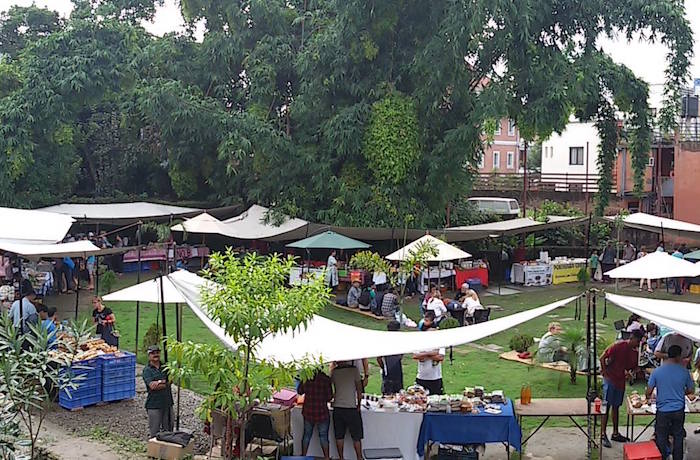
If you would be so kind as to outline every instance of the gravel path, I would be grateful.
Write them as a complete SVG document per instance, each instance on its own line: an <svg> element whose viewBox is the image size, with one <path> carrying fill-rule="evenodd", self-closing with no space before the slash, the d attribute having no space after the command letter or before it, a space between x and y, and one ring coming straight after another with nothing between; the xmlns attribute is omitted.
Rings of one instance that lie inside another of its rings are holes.
<svg viewBox="0 0 700 460"><path fill-rule="evenodd" d="M127 437L146 442L148 438L147 414L144 407L146 398L146 388L140 376L142 366L138 366L137 373L136 398L131 400L115 402L104 405L87 407L77 411L69 411L57 406L47 417L49 422L78 435L87 435L94 429L100 427L120 436ZM208 453L209 439L203 431L203 422L196 416L195 411L202 400L201 396L191 391L181 390L180 428L195 434L195 453ZM173 387L173 395L176 399L176 387Z"/></svg>

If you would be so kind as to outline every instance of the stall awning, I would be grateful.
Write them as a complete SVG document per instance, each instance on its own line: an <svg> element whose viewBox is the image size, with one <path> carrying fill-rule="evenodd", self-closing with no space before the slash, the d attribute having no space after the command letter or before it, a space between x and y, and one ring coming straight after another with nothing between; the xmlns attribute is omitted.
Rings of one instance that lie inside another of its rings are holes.
<svg viewBox="0 0 700 460"><path fill-rule="evenodd" d="M138 302L161 303L161 281L163 285L162 296L164 303L185 303L186 299L173 284L170 279L171 274L149 280L111 293L103 296L103 300L108 301L125 301Z"/></svg>
<svg viewBox="0 0 700 460"><path fill-rule="evenodd" d="M462 259L470 258L472 255L464 251L441 240L430 235L426 235L413 242L386 256L386 259L394 261L400 261L408 259L421 245L430 244L434 246L437 250L437 254L426 259L429 262L435 262L452 261Z"/></svg>
<svg viewBox="0 0 700 460"><path fill-rule="evenodd" d="M39 210L70 216L83 223L97 223L120 224L133 223L143 220L162 220L174 217L186 217L193 216L201 212L201 209L146 202L135 202L131 203L91 204L62 204L46 207Z"/></svg>
<svg viewBox="0 0 700 460"><path fill-rule="evenodd" d="M211 215L205 212L194 217L187 219L183 223L175 225L171 227L172 231L192 233L203 234L211 234L226 235L226 226L222 221Z"/></svg>
<svg viewBox="0 0 700 460"><path fill-rule="evenodd" d="M547 216L546 222L542 222L529 218L519 218L497 222L469 226L451 227L445 230L449 240L451 235L453 241L456 238L467 238L476 239L485 238L490 235L507 236L516 235L555 228L578 224L586 220L586 217L551 216Z"/></svg>
<svg viewBox="0 0 700 460"><path fill-rule="evenodd" d="M659 279L681 277L691 277L700 276L700 265L691 262L677 257L672 256L662 251L655 251L641 258L620 266L605 273L608 277L622 279Z"/></svg>
<svg viewBox="0 0 700 460"><path fill-rule="evenodd" d="M421 332L395 332L371 330L348 325L319 316L314 316L305 327L271 336L263 341L257 351L257 358L285 362L290 362L305 358L321 359L325 362L384 356L465 344L510 329L519 324L545 314L573 301L577 297L571 297L547 305L475 325L441 331ZM214 334L220 340L228 347L235 348L235 343L220 326L211 320L202 305L200 292L206 280L192 273L181 270L169 275L170 281L183 296L192 310Z"/></svg>
<svg viewBox="0 0 700 460"><path fill-rule="evenodd" d="M321 227L301 219L280 216L280 222L272 222L268 208L256 205L252 205L248 210L241 214L223 221L226 225L227 229L227 236L238 239L250 240L254 239L279 241L292 240L304 238L313 231Z"/></svg>
<svg viewBox="0 0 700 460"><path fill-rule="evenodd" d="M345 236L341 234L331 231L327 231L287 245L287 247L306 249L365 249L370 247L371 245Z"/></svg>
<svg viewBox="0 0 700 460"><path fill-rule="evenodd" d="M0 207L0 241L7 243L30 244L51 244L62 240L68 232L74 221L72 217L54 213L42 211Z"/></svg>
<svg viewBox="0 0 700 460"><path fill-rule="evenodd" d="M47 258L70 257L83 257L87 255L98 254L101 250L89 241L84 240L66 243L50 244L23 244L0 241L0 250L16 254L26 258Z"/></svg>
<svg viewBox="0 0 700 460"><path fill-rule="evenodd" d="M606 293L606 298L611 302L627 310L651 321L657 324L671 329L695 341L700 341L700 315L698 315L698 303L693 303L625 296Z"/></svg>
<svg viewBox="0 0 700 460"><path fill-rule="evenodd" d="M634 213L624 218L624 226L628 228L639 229L660 234L663 230L664 236L672 236L700 240L700 225L678 220L655 216L644 213ZM617 217L611 216L604 218L610 221L614 221Z"/></svg>

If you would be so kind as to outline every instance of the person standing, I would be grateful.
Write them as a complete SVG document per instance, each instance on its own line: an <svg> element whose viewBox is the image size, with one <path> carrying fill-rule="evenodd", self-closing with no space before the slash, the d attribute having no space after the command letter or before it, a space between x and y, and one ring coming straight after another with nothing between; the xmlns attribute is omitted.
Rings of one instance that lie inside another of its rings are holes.
<svg viewBox="0 0 700 460"><path fill-rule="evenodd" d="M382 381L381 392L385 395L395 394L404 388L403 379L402 362L403 354L377 357L377 363L381 369ZM399 331L401 327L399 322L394 320L389 322L387 326L388 331Z"/></svg>
<svg viewBox="0 0 700 460"><path fill-rule="evenodd" d="M160 349L157 345L153 345L148 348L148 364L144 367L142 375L147 391L147 397L145 405L148 414L149 434L149 439L155 437L160 431L173 431L173 419L172 414L173 398L167 372L162 366L160 359Z"/></svg>
<svg viewBox="0 0 700 460"><path fill-rule="evenodd" d="M330 415L328 407L328 403L333 399L331 380L329 376L319 369L317 370L312 378L302 383L299 388L299 394L304 395L304 402L302 410L302 414L304 421L304 431L302 441L302 455L306 457L314 427L318 427L319 440L325 460L329 460L329 435Z"/></svg>
<svg viewBox="0 0 700 460"><path fill-rule="evenodd" d="M688 370L681 360L681 346L674 345L669 348L668 359L651 373L646 391L647 399L651 398L655 388L656 390L656 404L655 437L656 445L665 459L669 450L669 436L673 437L673 443L672 456L673 460L682 460L684 455L683 450L685 411L685 396L694 393L694 384Z"/></svg>
<svg viewBox="0 0 700 460"><path fill-rule="evenodd" d="M647 291L650 293L653 292L651 284L651 279L640 279L639 288L640 293L643 289L643 287L646 280L647 287ZM645 247L642 247L640 251L638 252L637 256L637 260L638 260L644 257L648 254Z"/></svg>
<svg viewBox="0 0 700 460"><path fill-rule="evenodd" d="M612 246L612 242L608 241L603 251L600 261L602 267L603 277L603 282L607 282L611 279L605 274L614 268L615 264L616 256L616 252L614 247Z"/></svg>
<svg viewBox="0 0 700 460"><path fill-rule="evenodd" d="M119 343L119 339L114 330L115 318L113 311L109 308L104 306L101 297L95 296L93 299L93 304L94 308L92 314L93 320L96 325L96 334L100 335L103 340L109 345L118 347Z"/></svg>
<svg viewBox="0 0 700 460"><path fill-rule="evenodd" d="M625 240L623 250L623 260L627 263L631 262L635 260L636 252L636 248L631 244L629 240Z"/></svg>
<svg viewBox="0 0 700 460"><path fill-rule="evenodd" d="M363 424L361 414L361 405L363 388L362 379L358 369L354 366L352 361L342 361L336 363L331 372L331 380L334 395L333 404L333 424L339 460L344 460L344 439L347 431L349 431L353 442L353 446L358 460L363 458L361 442L363 438Z"/></svg>
<svg viewBox="0 0 700 460"><path fill-rule="evenodd" d="M333 290L337 287L339 283L338 278L338 271L336 255L336 251L332 250L327 260L325 278L326 284Z"/></svg>
<svg viewBox="0 0 700 460"><path fill-rule="evenodd" d="M428 390L430 395L440 395L444 394L444 389L442 377L442 371L441 366L445 356L445 347L439 349L414 353L412 358L418 361L418 367L416 381L417 384Z"/></svg>
<svg viewBox="0 0 700 460"><path fill-rule="evenodd" d="M673 278L674 286L674 295L682 295L683 291L683 283L684 279L681 277ZM672 254L672 256L680 259L684 259L684 254L681 252L679 247L677 246Z"/></svg>
<svg viewBox="0 0 700 460"><path fill-rule="evenodd" d="M608 414L612 412L613 433L610 439L617 442L629 442L628 438L619 433L619 410L624 401L626 378L627 372L636 369L638 365L638 348L644 333L639 329L633 331L629 340L618 341L607 349L600 358L601 373L603 377L603 395L609 409L602 415L601 422L602 444L609 449L612 445L608 438L606 430L608 419Z"/></svg>
<svg viewBox="0 0 700 460"><path fill-rule="evenodd" d="M27 324L37 324L39 319L37 311L34 302L36 299L36 293L32 290L24 292L27 292L21 300L22 304L22 311L20 317L20 301L16 300L13 302L9 311L9 316L12 318L14 327L18 329L22 326L25 333L28 332Z"/></svg>
<svg viewBox="0 0 700 460"><path fill-rule="evenodd" d="M602 271L600 266L599 259L598 251L594 250L591 255L589 259L590 275L592 280L598 281L602 281Z"/></svg>

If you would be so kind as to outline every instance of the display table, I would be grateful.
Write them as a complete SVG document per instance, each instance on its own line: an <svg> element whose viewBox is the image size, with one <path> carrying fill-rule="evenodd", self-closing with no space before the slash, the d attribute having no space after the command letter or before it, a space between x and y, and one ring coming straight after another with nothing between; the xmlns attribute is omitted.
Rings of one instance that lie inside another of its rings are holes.
<svg viewBox="0 0 700 460"><path fill-rule="evenodd" d="M404 459L416 459L416 447L424 413L394 412L389 412L362 410L364 437L362 443L363 449L395 447L400 449ZM294 455L301 455L304 424L300 406L292 409L291 430L294 442ZM309 445L308 456L323 457L319 442L318 433L315 429ZM347 432L344 447L344 458L355 458L355 454L352 441ZM330 448L330 454L332 458L338 458L332 421L329 432Z"/></svg>
<svg viewBox="0 0 700 460"><path fill-rule="evenodd" d="M631 400L631 395L626 395L627 415L627 420L626 435L630 440L632 442L636 442L654 423L656 419L656 413L649 410L648 406L643 406L640 408L633 408ZM636 437L634 434L634 421L635 417L651 417L650 421ZM698 398L692 403L688 403L686 398L686 413L691 414L696 414L700 413L700 398Z"/></svg>
<svg viewBox="0 0 700 460"><path fill-rule="evenodd" d="M511 271L511 283L516 284L521 284L525 286L542 286L552 284L552 265L548 264L531 264L513 263Z"/></svg>
<svg viewBox="0 0 700 460"><path fill-rule="evenodd" d="M325 275L325 268L318 268L300 267L296 266L291 268L289 278L289 285L298 285L302 283L302 278L306 283L308 278L313 277L319 276L323 278Z"/></svg>
<svg viewBox="0 0 700 460"><path fill-rule="evenodd" d="M578 282L578 274L581 268L586 268L586 259L578 258L579 259L555 260L552 261L552 284L560 284L574 282Z"/></svg>
<svg viewBox="0 0 700 460"><path fill-rule="evenodd" d="M463 269L457 268L455 271L455 283L457 288L460 288L463 283L467 282L468 279L477 278L481 280L481 283L484 288L487 288L489 283L489 276L488 269L484 267L475 267L477 268Z"/></svg>
<svg viewBox="0 0 700 460"><path fill-rule="evenodd" d="M461 445L468 444L504 443L509 457L511 446L520 452L521 446L521 430L514 413L512 401L508 400L502 407L502 413L493 415L482 411L478 414L446 413L425 413L421 427L416 450L419 455L424 455L426 447L429 442L436 442Z"/></svg>

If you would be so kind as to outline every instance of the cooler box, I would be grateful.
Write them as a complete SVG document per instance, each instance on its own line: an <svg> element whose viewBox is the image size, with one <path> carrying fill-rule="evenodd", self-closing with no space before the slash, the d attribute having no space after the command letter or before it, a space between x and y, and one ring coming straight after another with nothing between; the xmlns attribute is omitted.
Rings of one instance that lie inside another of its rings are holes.
<svg viewBox="0 0 700 460"><path fill-rule="evenodd" d="M278 404L285 407L290 407L294 406L297 400L297 392L291 389L285 388L273 394L273 401Z"/></svg>
<svg viewBox="0 0 700 460"><path fill-rule="evenodd" d="M483 288L482 283L480 278L470 278L466 281L469 285L470 289L474 290L475 292L479 293L481 292Z"/></svg>
<svg viewBox="0 0 700 460"><path fill-rule="evenodd" d="M646 442L630 443L623 445L624 460L662 460L662 457L655 443L651 441Z"/></svg>

